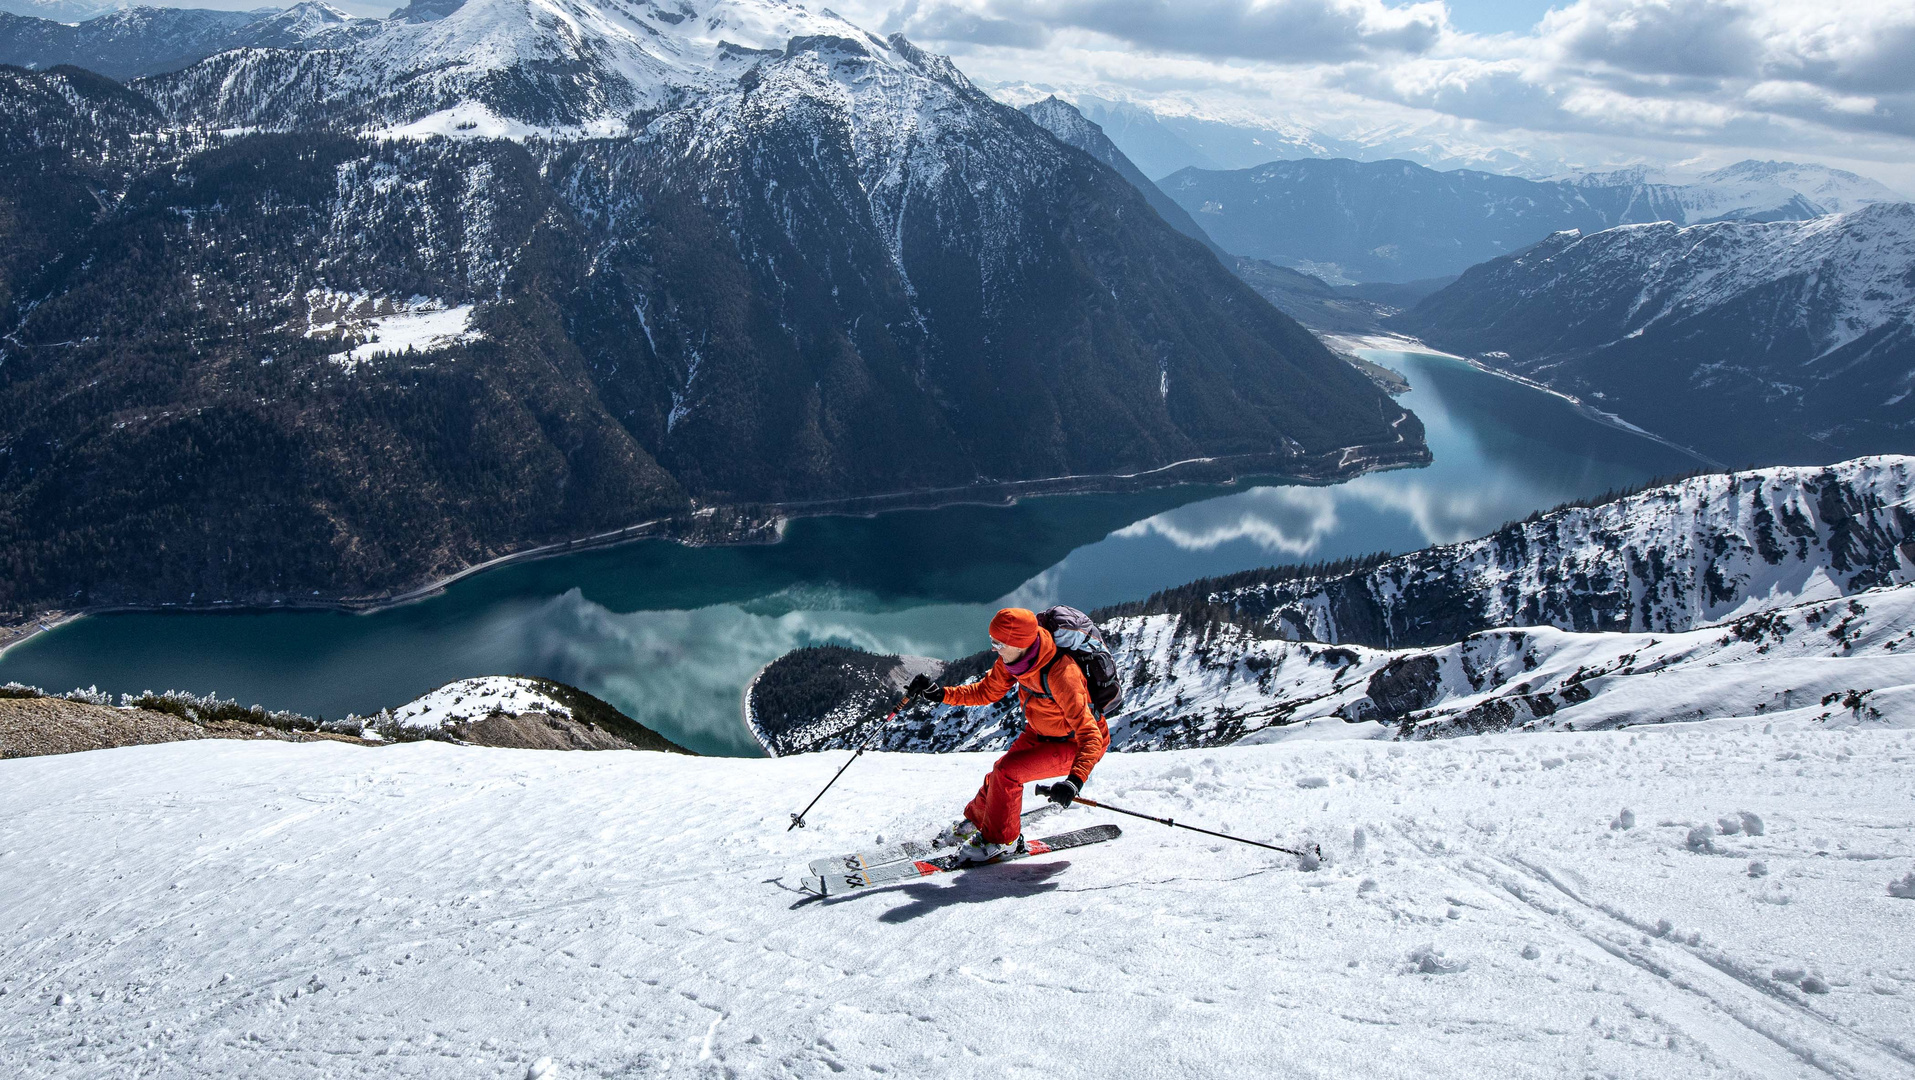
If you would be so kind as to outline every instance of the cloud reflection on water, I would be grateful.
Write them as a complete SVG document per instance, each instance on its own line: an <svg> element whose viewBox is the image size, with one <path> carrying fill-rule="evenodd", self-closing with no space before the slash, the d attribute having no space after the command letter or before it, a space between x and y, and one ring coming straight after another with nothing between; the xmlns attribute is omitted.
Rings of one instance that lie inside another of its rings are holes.
<svg viewBox="0 0 1915 1080"><path fill-rule="evenodd" d="M1163 512L1113 533L1113 537L1132 539L1155 535L1184 551L1211 550L1235 541L1247 541L1267 552L1303 559L1315 553L1323 538L1338 529L1338 495L1334 489L1307 487L1267 487Z"/></svg>
<svg viewBox="0 0 1915 1080"><path fill-rule="evenodd" d="M516 667L589 690L643 723L704 753L751 754L757 751L740 721L740 690L759 668L792 649L829 642L874 651L950 656L977 651L989 609L974 605L941 605L875 614L846 608L759 614L731 604L688 610L616 612L588 599L577 588L539 604L500 615L485 635Z"/></svg>

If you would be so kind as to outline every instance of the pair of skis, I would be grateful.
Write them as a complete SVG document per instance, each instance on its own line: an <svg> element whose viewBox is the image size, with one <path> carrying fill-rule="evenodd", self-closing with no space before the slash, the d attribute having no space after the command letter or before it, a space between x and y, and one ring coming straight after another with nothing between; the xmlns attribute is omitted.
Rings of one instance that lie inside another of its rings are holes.
<svg viewBox="0 0 1915 1080"><path fill-rule="evenodd" d="M855 853L812 861L804 883L806 888L823 896L879 885L896 883L967 868L958 864L954 848L937 848L928 842L910 841L874 851ZM1117 838L1122 832L1115 824L1102 824L1041 839L1024 841L1018 848L984 865L992 865ZM1021 824L1026 827L1060 808L1046 805L1022 816Z"/></svg>

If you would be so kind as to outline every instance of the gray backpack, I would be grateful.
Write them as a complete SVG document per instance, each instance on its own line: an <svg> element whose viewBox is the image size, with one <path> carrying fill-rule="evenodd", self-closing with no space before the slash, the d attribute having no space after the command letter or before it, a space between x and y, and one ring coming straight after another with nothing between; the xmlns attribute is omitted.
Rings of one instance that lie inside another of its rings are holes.
<svg viewBox="0 0 1915 1080"><path fill-rule="evenodd" d="M1037 623L1052 634L1059 656L1069 656L1082 669L1094 711L1100 717L1106 718L1117 715L1122 709L1122 684L1116 663L1098 627L1086 614L1075 608L1059 605L1037 613ZM1039 677L1045 696L1049 697L1048 664Z"/></svg>

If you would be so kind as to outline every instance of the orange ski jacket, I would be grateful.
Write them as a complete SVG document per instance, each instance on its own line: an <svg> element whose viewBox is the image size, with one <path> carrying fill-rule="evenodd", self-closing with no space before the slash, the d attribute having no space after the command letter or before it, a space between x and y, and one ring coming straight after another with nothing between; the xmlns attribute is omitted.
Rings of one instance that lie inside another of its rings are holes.
<svg viewBox="0 0 1915 1080"><path fill-rule="evenodd" d="M946 688L943 699L946 704L973 707L1000 701L1015 685L1026 716L1026 731L1050 741L1073 741L1077 752L1068 776L1081 787L1108 747L1108 726L1094 714L1082 669L1069 656L1059 654L1049 631L1040 627L1034 647L1039 652L1034 663L1022 675L1012 676L1001 659L984 676L972 682Z"/></svg>

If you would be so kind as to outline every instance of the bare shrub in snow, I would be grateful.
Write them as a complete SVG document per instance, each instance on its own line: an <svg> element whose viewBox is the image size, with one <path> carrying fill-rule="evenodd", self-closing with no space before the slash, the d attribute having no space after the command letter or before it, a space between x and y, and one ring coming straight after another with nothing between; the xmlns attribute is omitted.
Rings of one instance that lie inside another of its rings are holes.
<svg viewBox="0 0 1915 1080"><path fill-rule="evenodd" d="M11 681L0 687L0 698L8 698L23 699L40 698L46 696L40 688Z"/></svg>
<svg viewBox="0 0 1915 1080"><path fill-rule="evenodd" d="M201 695L171 689L157 694L149 690L138 696L121 694L121 706L166 713L197 724L221 723L241 725L249 724L284 731L318 731L326 728L320 720L297 713L266 710L262 705L242 706L235 700L219 698L215 692Z"/></svg>
<svg viewBox="0 0 1915 1080"><path fill-rule="evenodd" d="M1741 832L1742 826L1739 818L1728 817L1718 818L1718 829L1724 835L1735 835Z"/></svg>
<svg viewBox="0 0 1915 1080"><path fill-rule="evenodd" d="M1413 950L1408 957L1409 973L1418 973L1428 975L1440 975L1456 973L1466 970L1469 966L1467 961L1447 959L1442 950L1436 949L1432 943L1426 943Z"/></svg>
<svg viewBox="0 0 1915 1080"><path fill-rule="evenodd" d="M1915 899L1915 870L1899 881L1893 881L1889 883L1888 888L1889 894L1893 897L1907 899Z"/></svg>
<svg viewBox="0 0 1915 1080"><path fill-rule="evenodd" d="M112 702L111 695L100 691L95 685L84 689L75 689L59 696L67 700L76 701L99 706L110 706Z"/></svg>
<svg viewBox="0 0 1915 1080"><path fill-rule="evenodd" d="M1690 829L1686 838L1685 845L1689 851L1704 854L1716 854L1719 850L1714 841L1712 830L1707 825L1699 825Z"/></svg>
<svg viewBox="0 0 1915 1080"><path fill-rule="evenodd" d="M1738 815L1743 833L1749 836L1765 836L1765 823L1761 817L1751 812L1741 810Z"/></svg>

